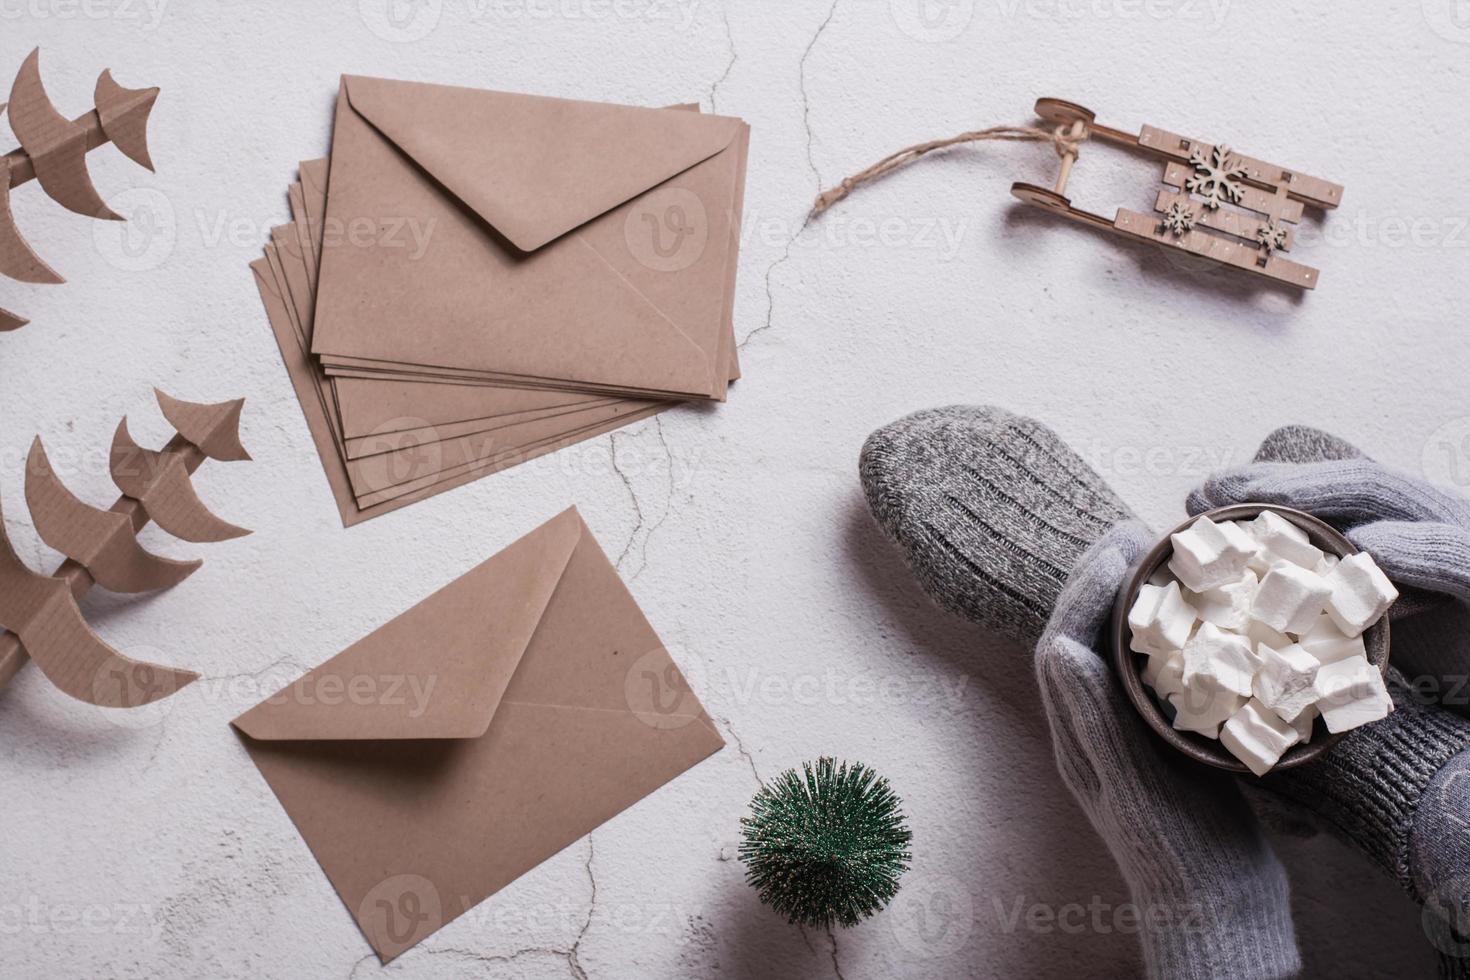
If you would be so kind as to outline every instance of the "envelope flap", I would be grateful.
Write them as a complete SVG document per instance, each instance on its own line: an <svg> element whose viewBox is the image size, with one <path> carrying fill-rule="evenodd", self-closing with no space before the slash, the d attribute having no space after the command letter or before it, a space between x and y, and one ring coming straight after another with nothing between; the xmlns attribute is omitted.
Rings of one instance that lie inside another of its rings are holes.
<svg viewBox="0 0 1470 980"><path fill-rule="evenodd" d="M718 153L736 137L741 123L737 119L669 109L657 109L345 75L342 82L350 106L450 192L522 251L530 252Z"/></svg>
<svg viewBox="0 0 1470 980"><path fill-rule="evenodd" d="M580 540L583 524L574 507L557 516L234 720L233 724L252 739L267 740L471 739L484 735Z"/></svg>

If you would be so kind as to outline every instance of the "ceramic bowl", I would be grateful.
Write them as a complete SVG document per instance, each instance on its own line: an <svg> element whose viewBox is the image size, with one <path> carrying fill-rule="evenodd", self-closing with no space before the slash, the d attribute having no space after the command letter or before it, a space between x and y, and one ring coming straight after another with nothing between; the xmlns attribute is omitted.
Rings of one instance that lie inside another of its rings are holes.
<svg viewBox="0 0 1470 980"><path fill-rule="evenodd" d="M1187 520L1162 537L1131 572L1117 598L1110 627L1115 667L1129 698L1147 725L1168 744L1192 759L1214 767L1238 773L1250 773L1246 766L1233 757L1219 741L1193 732L1175 730L1153 692L1143 681L1142 669L1147 656L1129 650L1130 633L1126 617L1142 587L1172 556L1171 535L1183 531L1198 517ZM1269 509L1302 529L1315 546L1340 558L1355 554L1359 550L1336 529L1307 513L1274 505L1248 503L1213 509L1203 514L1215 522L1251 519ZM1319 716L1310 743L1295 745L1284 754L1274 768L1283 769L1299 766L1327 752L1346 733L1330 734ZM1370 662L1384 673L1388 668L1390 645L1389 619L1386 615L1362 635Z"/></svg>

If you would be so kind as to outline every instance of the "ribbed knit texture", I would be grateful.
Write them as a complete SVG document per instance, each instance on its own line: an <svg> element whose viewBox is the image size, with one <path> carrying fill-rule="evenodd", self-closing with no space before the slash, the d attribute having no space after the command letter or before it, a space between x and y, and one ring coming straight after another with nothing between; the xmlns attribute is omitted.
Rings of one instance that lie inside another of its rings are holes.
<svg viewBox="0 0 1470 980"><path fill-rule="evenodd" d="M1031 646L1036 642L1078 557L1109 528L1130 514L1095 472L1041 423L989 406L956 406L915 413L881 428L867 439L860 458L860 478L873 514L898 545L910 568L930 595L944 607Z"/></svg>

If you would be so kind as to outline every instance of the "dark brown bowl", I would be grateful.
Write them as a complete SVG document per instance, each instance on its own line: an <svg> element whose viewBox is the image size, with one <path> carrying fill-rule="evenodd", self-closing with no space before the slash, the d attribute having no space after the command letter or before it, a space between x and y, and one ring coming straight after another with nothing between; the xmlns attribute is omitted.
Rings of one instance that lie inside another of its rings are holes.
<svg viewBox="0 0 1470 980"><path fill-rule="evenodd" d="M1142 664L1146 657L1129 649L1130 633L1126 617L1143 586L1172 556L1171 536L1184 530L1202 515L1214 521L1249 520L1269 509L1303 529L1316 547L1342 558L1360 551L1336 529L1308 513L1274 505L1248 503L1213 509L1181 523L1167 534L1138 562L1120 591L1114 607L1111 631L1115 667L1131 702L1151 729L1170 745L1194 760L1228 771L1249 774L1250 770L1230 754L1219 741L1191 732L1175 730L1142 677ZM1292 746L1276 764L1275 769L1289 768L1307 763L1329 750L1346 733L1330 734L1320 717L1316 720L1311 743ZM1369 661L1383 672L1387 672L1390 647L1389 619L1386 614L1363 635Z"/></svg>

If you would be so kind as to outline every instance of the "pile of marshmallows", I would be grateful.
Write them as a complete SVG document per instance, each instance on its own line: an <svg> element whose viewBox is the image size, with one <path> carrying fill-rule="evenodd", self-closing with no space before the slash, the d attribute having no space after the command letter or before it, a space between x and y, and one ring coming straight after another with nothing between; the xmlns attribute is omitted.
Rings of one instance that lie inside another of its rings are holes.
<svg viewBox="0 0 1470 980"><path fill-rule="evenodd" d="M1290 746L1310 741L1314 719L1320 714L1329 732L1342 732L1382 718L1394 709L1379 670L1368 661L1361 634L1380 619L1399 593L1366 552L1339 560L1315 547L1300 527L1269 509L1251 521L1215 522L1204 516L1171 538L1173 557L1140 592L1128 615L1132 650L1149 656L1142 676L1173 716L1173 728L1216 738L1258 777L1271 769Z"/></svg>

